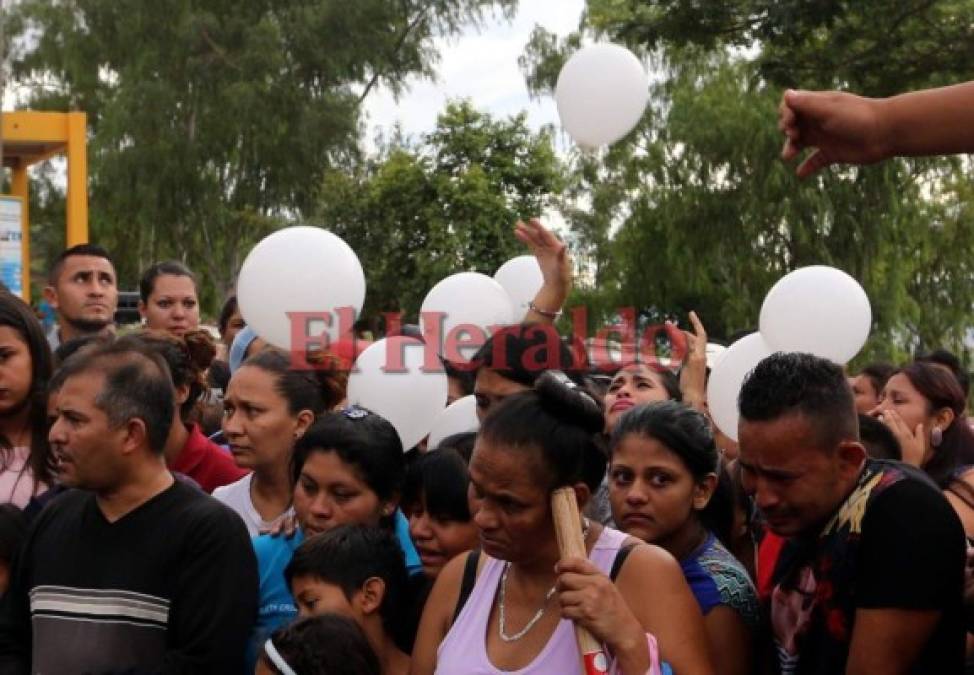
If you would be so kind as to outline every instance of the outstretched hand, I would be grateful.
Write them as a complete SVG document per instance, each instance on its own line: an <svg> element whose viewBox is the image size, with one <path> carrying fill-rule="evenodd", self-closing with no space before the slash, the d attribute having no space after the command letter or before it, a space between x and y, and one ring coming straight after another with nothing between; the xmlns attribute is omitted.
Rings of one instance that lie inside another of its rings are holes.
<svg viewBox="0 0 974 675"><path fill-rule="evenodd" d="M694 311L690 311L689 316L694 332L684 331L688 348L686 359L680 371L680 386L685 402L692 407L706 413L706 351L708 339L705 328Z"/></svg>
<svg viewBox="0 0 974 675"><path fill-rule="evenodd" d="M572 281L572 267L566 244L560 240L535 217L527 222L519 221L515 227L515 236L526 245L538 261L545 284L564 292L566 296L571 287Z"/></svg>
<svg viewBox="0 0 974 675"><path fill-rule="evenodd" d="M836 91L822 92L787 90L779 106L779 129L787 136L781 155L785 162L794 159L804 148L814 148L813 152L797 167L796 174L802 178L811 175L824 168L836 163L869 164L887 158L881 101Z"/></svg>
<svg viewBox="0 0 974 675"><path fill-rule="evenodd" d="M521 241L526 244L537 260L543 276L543 284L533 300L536 309L530 309L523 320L528 323L552 323L559 313L568 297L572 284L572 262L566 245L540 222L536 217L527 222L519 221L515 227L515 236Z"/></svg>

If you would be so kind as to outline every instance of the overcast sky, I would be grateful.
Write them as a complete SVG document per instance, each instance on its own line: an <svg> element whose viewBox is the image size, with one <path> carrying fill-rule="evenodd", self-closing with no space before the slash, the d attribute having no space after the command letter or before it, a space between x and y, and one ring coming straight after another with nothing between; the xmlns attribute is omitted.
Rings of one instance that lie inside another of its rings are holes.
<svg viewBox="0 0 974 675"><path fill-rule="evenodd" d="M496 116L514 115L527 110L529 125L535 129L558 120L554 100L549 96L535 101L529 97L523 76L517 63L534 27L539 24L562 37L577 28L585 0L521 0L516 14L510 21L499 14L487 18L481 27L469 26L456 38L435 40L440 56L435 81L413 78L398 101L384 88L375 88L363 104L367 128L363 142L371 149L377 132L388 135L397 122L406 134L414 136L434 128L436 119L448 100L469 98L476 108ZM9 85L4 92L4 109L13 109L18 92ZM63 173L64 161L56 161L59 173Z"/></svg>
<svg viewBox="0 0 974 675"><path fill-rule="evenodd" d="M516 16L509 21L498 15L488 19L480 30L471 26L456 38L436 40L441 57L437 67L438 75L436 81L413 79L408 90L396 101L387 90L374 90L364 103L368 129L365 140L370 148L377 130L387 135L398 121L407 135L416 135L434 128L437 115L450 99L470 98L476 108L496 116L508 116L527 110L529 123L534 128L558 120L553 98L531 99L517 62L536 24L562 36L577 28L585 0L521 0Z"/></svg>

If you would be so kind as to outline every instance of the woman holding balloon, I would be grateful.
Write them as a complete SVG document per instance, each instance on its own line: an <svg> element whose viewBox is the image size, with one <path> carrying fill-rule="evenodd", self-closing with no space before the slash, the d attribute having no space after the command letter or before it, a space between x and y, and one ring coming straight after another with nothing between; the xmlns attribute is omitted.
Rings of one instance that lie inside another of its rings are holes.
<svg viewBox="0 0 974 675"><path fill-rule="evenodd" d="M511 395L485 418L470 465L471 495L481 501L473 520L479 528L482 553L462 556L450 562L439 575L424 612L413 656L412 674L467 672L497 673L514 670L524 674L578 671L581 663L571 621L587 629L614 657L616 673L658 672L655 649L680 674L713 673L701 616L676 562L667 553L585 519L580 524L589 558L562 558L554 529L551 494L554 489L570 485L582 507L605 473L605 457L598 443L605 422L600 405L557 372L543 374L531 390ZM619 553L632 544L631 553Z"/></svg>

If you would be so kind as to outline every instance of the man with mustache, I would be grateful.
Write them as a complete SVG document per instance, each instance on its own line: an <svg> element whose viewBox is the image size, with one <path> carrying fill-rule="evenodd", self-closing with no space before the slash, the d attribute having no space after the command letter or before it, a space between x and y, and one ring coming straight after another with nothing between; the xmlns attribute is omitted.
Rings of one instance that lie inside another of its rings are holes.
<svg viewBox="0 0 974 675"><path fill-rule="evenodd" d="M840 366L808 354L777 353L764 360L749 374L740 392L739 457L744 489L752 497L766 528L786 541L774 565L770 603L771 628L777 654L777 672L790 675L963 673L965 641L961 603L965 555L965 534L958 517L936 486L920 472L897 462L869 459L860 440L852 393Z"/></svg>
<svg viewBox="0 0 974 675"><path fill-rule="evenodd" d="M245 647L255 618L258 583L255 557L245 527L235 513L201 491L173 478L162 455L174 413L173 387L165 361L130 338L123 339L83 349L68 358L53 379L52 387L58 390L55 421L49 433L60 483L71 488L51 501L37 517L16 561L9 589L0 602L0 673L91 673L240 673Z"/></svg>
<svg viewBox="0 0 974 675"><path fill-rule="evenodd" d="M43 291L44 297L57 314L57 323L47 335L52 351L61 344L74 338L113 330L115 313L118 301L117 277L113 263L107 252L100 246L86 243L74 246L61 253L55 261L49 273L48 284Z"/></svg>

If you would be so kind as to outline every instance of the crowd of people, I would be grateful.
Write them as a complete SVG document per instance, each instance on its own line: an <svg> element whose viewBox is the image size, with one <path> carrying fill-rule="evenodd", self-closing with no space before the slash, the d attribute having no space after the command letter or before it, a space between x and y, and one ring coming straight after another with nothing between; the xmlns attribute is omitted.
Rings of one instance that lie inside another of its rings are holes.
<svg viewBox="0 0 974 675"><path fill-rule="evenodd" d="M974 536L974 432L967 416L969 378L957 356L940 349L900 365L872 363L854 372L807 353L775 353L749 373L740 391L738 441L717 429L707 413L707 337L701 317L691 314L687 357L678 371L637 360L594 371L565 340L552 345L542 329L557 321L571 286L571 265L565 246L537 220L518 224L515 234L537 258L545 281L521 323L497 330L468 364L446 363L450 400L474 395L480 430L405 449L389 420L347 401L348 364L327 350L294 355L268 345L246 325L233 296L219 314L220 345L200 326L199 281L184 264L166 260L148 268L139 283L141 326L121 331L113 323L118 294L114 263L104 248L88 243L65 250L52 265L44 294L58 321L47 335L27 304L7 292L0 297L0 673L258 673L283 674L582 673L575 627L585 628L606 651L605 672L691 675L963 673L974 648L974 593L966 537ZM781 110L789 157L808 144L826 148L801 173L850 159L823 140L830 124L816 122L817 98L804 92L787 94ZM575 494L586 557L563 556L550 495L563 487ZM869 103L843 99L855 112Z"/></svg>

